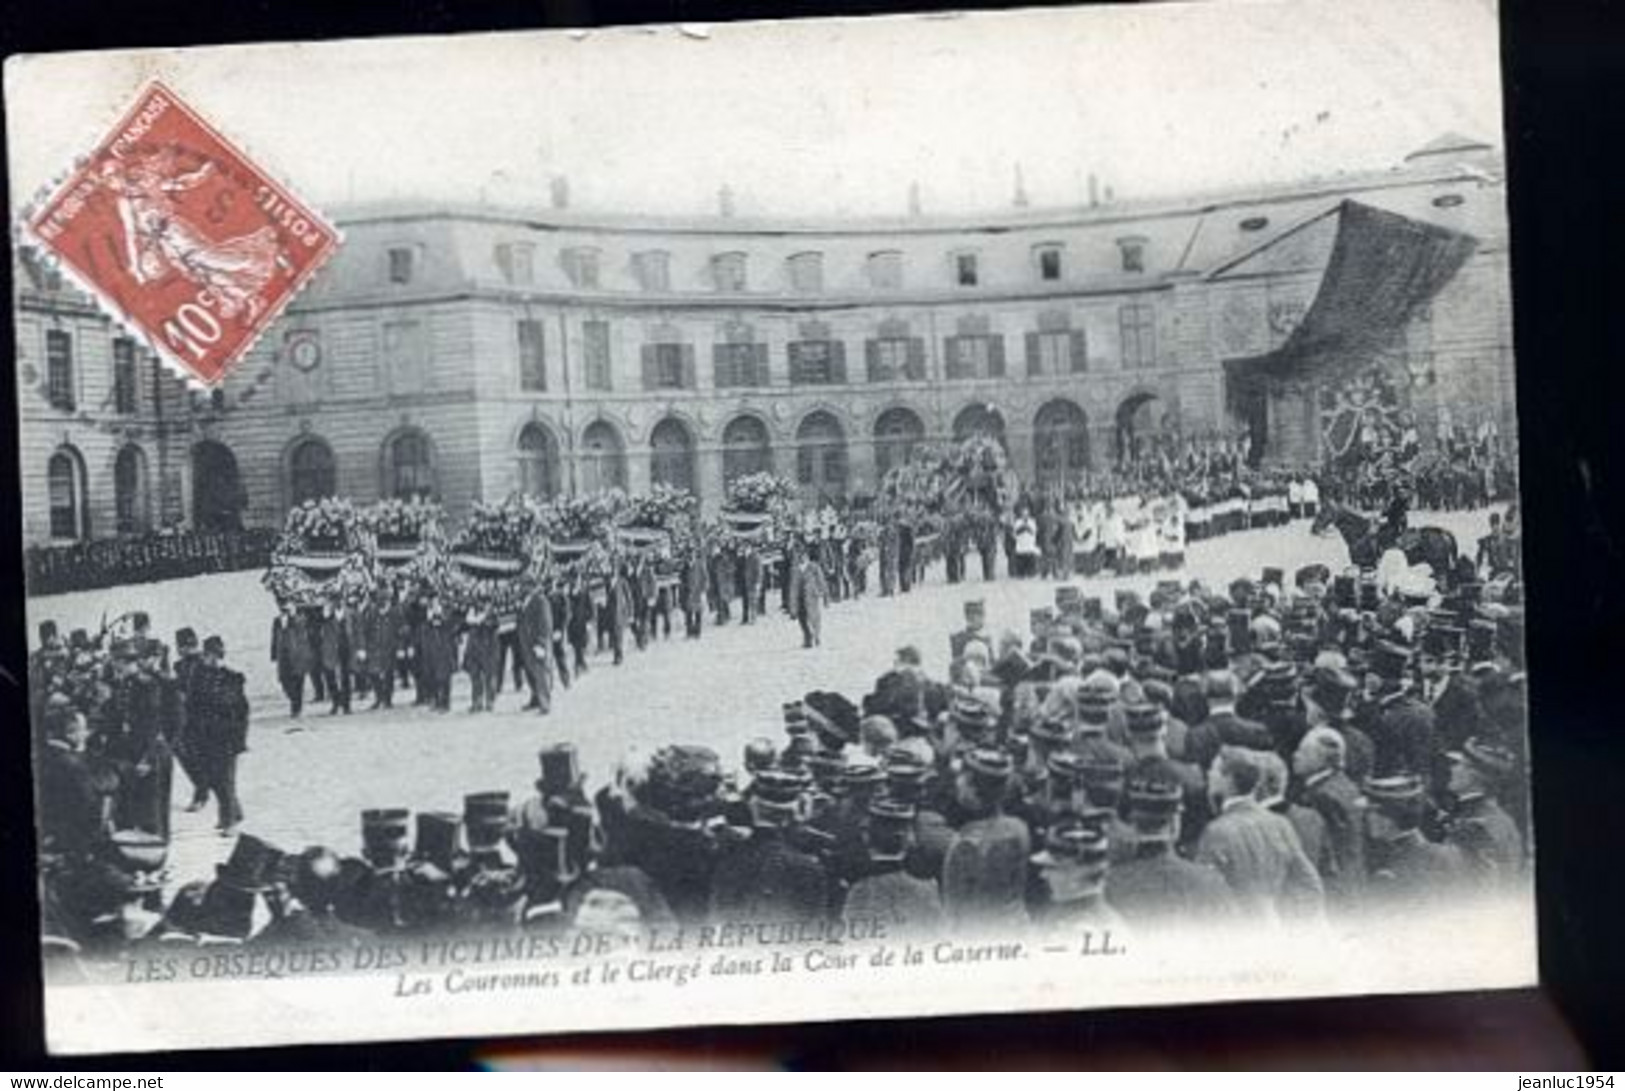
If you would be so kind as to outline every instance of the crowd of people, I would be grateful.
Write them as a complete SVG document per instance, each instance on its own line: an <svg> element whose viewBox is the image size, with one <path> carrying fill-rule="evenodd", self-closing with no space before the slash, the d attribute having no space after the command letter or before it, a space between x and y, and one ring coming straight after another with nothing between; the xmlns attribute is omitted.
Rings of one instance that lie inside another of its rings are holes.
<svg viewBox="0 0 1625 1091"><path fill-rule="evenodd" d="M42 740L40 812L48 937L59 953L120 951L135 942L264 944L458 928L634 930L665 922L886 920L899 931L1010 925L1151 928L1164 921L1320 921L1391 899L1425 904L1449 890L1499 890L1524 880L1528 846L1520 589L1504 569L1425 601L1383 589L1371 575L1309 566L1292 575L1271 569L1221 588L1164 577L1147 597L1122 589L1108 602L1064 581L1024 632L990 626L979 601L966 604L966 628L950 635L947 675L928 675L917 648L903 648L859 700L824 690L785 702L781 730L750 742L734 766L701 742L627 754L609 785L586 784L568 743L543 749L535 796L471 792L461 813L378 810L360 815L360 854L322 844L289 852L242 831L233 773L248 727L242 675L227 665L222 641L178 632L174 659L140 614L95 639L45 623L30 670ZM329 611L314 636L297 610L279 616L272 651L279 664L302 655L340 713L358 677L385 708L395 681L411 681L416 700L444 707L459 622L429 604L393 603L398 641L415 643L415 657L374 639L380 616ZM171 771L177 761L195 788L191 808L215 799L234 850L213 879L168 891L165 876ZM568 600L546 627L523 615L551 595L537 594L514 621L519 668L540 708L539 660L563 676L582 668ZM677 586L684 613L760 615L765 587L698 554ZM793 550L786 598L824 597L831 550ZM634 570L610 611L656 638L660 580L641 615L629 590L651 584ZM1210 535L1279 516L1246 500L1238 509L1206 507ZM479 655L501 655L503 624L485 620ZM884 532L878 537L882 594L907 591L901 571L888 583ZM587 597L580 616L600 625L604 607ZM613 616L601 647L618 654Z"/></svg>
<svg viewBox="0 0 1625 1091"><path fill-rule="evenodd" d="M203 574L265 567L278 537L276 529L255 527L213 531L200 531L167 526L152 532L82 540L70 544L30 545L25 552L25 567L30 594L43 595L121 586L133 583L185 578Z"/></svg>

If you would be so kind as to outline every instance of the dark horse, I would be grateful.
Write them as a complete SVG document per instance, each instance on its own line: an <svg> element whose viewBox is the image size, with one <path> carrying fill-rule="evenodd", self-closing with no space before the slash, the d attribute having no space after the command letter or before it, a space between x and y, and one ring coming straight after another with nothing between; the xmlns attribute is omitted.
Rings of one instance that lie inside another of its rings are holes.
<svg viewBox="0 0 1625 1091"><path fill-rule="evenodd" d="M1450 532L1435 526L1407 528L1397 533L1388 522L1328 499L1322 505L1311 528L1314 534L1320 535L1335 526L1347 546L1351 562L1362 569L1374 568L1387 549L1401 549L1410 565L1428 563L1435 579L1442 588L1456 577L1459 553L1456 538Z"/></svg>

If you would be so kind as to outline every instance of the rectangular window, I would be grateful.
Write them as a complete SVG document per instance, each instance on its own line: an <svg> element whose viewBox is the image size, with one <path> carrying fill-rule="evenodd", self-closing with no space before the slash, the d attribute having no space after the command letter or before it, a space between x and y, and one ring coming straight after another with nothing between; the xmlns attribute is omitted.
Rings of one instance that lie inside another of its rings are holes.
<svg viewBox="0 0 1625 1091"><path fill-rule="evenodd" d="M979 282L978 255L970 253L963 253L955 256L955 265L956 283L962 287L975 287Z"/></svg>
<svg viewBox="0 0 1625 1091"><path fill-rule="evenodd" d="M686 362L689 357L688 346L676 343L659 343L652 346L652 371L648 385L654 389L683 389L690 384L685 383Z"/></svg>
<svg viewBox="0 0 1625 1091"><path fill-rule="evenodd" d="M1155 367L1156 362L1155 325L1155 309L1151 304L1132 303L1121 306L1120 312L1122 365L1127 369L1139 369Z"/></svg>
<svg viewBox="0 0 1625 1091"><path fill-rule="evenodd" d="M583 372L586 389L594 391L608 391L612 389L609 326L607 322L600 320L588 320L583 325Z"/></svg>
<svg viewBox="0 0 1625 1091"><path fill-rule="evenodd" d="M598 250L582 246L565 251L564 260L566 272L573 286L586 289L598 289L600 282L600 267Z"/></svg>
<svg viewBox="0 0 1625 1091"><path fill-rule="evenodd" d="M924 342L922 338L899 337L878 338L868 342L868 381L874 383L905 381L921 381L925 378L924 353Z"/></svg>
<svg viewBox="0 0 1625 1091"><path fill-rule="evenodd" d="M837 385L845 382L844 344L838 341L818 340L803 340L789 343L790 376L792 385Z"/></svg>
<svg viewBox="0 0 1625 1091"><path fill-rule="evenodd" d="M422 323L417 321L399 321L384 323L384 352L388 392L393 395L422 393L427 384L427 346Z"/></svg>
<svg viewBox="0 0 1625 1091"><path fill-rule="evenodd" d="M1056 376L1084 373L1087 369L1087 351L1086 338L1083 331L1054 330L1027 334L1027 360L1028 374L1032 376Z"/></svg>
<svg viewBox="0 0 1625 1091"><path fill-rule="evenodd" d="M47 391L49 404L55 408L72 412L76 406L76 397L73 367L71 335L67 331L53 329L46 332Z"/></svg>
<svg viewBox="0 0 1625 1091"><path fill-rule="evenodd" d="M135 343L127 338L116 338L113 343L114 410L119 414L129 415L137 412L137 371Z"/></svg>
<svg viewBox="0 0 1625 1091"><path fill-rule="evenodd" d="M1002 337L991 335L962 335L948 338L945 348L946 375L950 379L982 379L1003 377L1005 369Z"/></svg>
<svg viewBox="0 0 1625 1091"><path fill-rule="evenodd" d="M719 388L748 387L767 385L766 367L767 357L767 345L758 343L738 342L717 344L714 348L714 385Z"/></svg>
<svg viewBox="0 0 1625 1091"><path fill-rule="evenodd" d="M496 246L496 260L503 279L510 284L527 285L534 283L534 245L527 243L503 243Z"/></svg>
<svg viewBox="0 0 1625 1091"><path fill-rule="evenodd" d="M48 479L48 494L51 536L57 539L73 539L78 537L78 518L77 483L74 465L64 456L52 459Z"/></svg>
<svg viewBox="0 0 1625 1091"><path fill-rule="evenodd" d="M520 384L522 391L542 392L547 390L544 331L541 321L533 319L521 319L517 324Z"/></svg>
<svg viewBox="0 0 1625 1091"><path fill-rule="evenodd" d="M412 247L393 247L388 250L388 277L390 283L401 285L408 284L413 280L415 255Z"/></svg>
<svg viewBox="0 0 1625 1091"><path fill-rule="evenodd" d="M1037 253L1040 279L1047 281L1059 281L1062 276L1062 253L1059 247L1052 246L1040 248Z"/></svg>

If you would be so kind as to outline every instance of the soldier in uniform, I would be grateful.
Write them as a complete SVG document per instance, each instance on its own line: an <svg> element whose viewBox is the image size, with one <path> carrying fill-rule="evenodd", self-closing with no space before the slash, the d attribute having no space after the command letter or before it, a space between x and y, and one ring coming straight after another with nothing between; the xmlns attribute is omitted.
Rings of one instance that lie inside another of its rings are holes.
<svg viewBox="0 0 1625 1091"><path fill-rule="evenodd" d="M471 701L470 712L492 712L496 692L500 658L496 616L490 608L473 608L466 615L466 636L461 667L470 675Z"/></svg>
<svg viewBox="0 0 1625 1091"><path fill-rule="evenodd" d="M963 656L966 646L973 640L989 644L991 639L986 629L985 604L982 600L969 600L963 604L963 615L966 623L965 628L950 634L950 660L956 660Z"/></svg>
<svg viewBox="0 0 1625 1091"><path fill-rule="evenodd" d="M955 810L963 818L946 850L941 872L941 891L947 916L957 926L996 927L1025 924L1026 863L1031 853L1030 833L1023 821L1003 812L1013 772L1013 763L1006 751L980 746L966 752L953 783Z"/></svg>
<svg viewBox="0 0 1625 1091"><path fill-rule="evenodd" d="M347 893L347 903L342 914L351 924L378 933L401 933L410 927L407 866L410 855L410 811L404 808L374 808L361 813L362 859L365 866L358 872L354 885Z"/></svg>
<svg viewBox="0 0 1625 1091"><path fill-rule="evenodd" d="M1372 666L1376 679L1374 699L1365 710L1365 728L1374 745L1372 775L1386 777L1407 773L1427 777L1431 776L1434 747L1434 717L1432 708L1415 696L1408 680L1410 649L1394 641L1381 640L1372 652Z"/></svg>
<svg viewBox="0 0 1625 1091"><path fill-rule="evenodd" d="M1466 865L1458 848L1434 843L1425 838L1420 825L1427 805L1421 778L1411 772L1367 780L1364 791L1370 805L1366 812L1368 887L1371 904L1400 911L1427 907L1450 895L1461 883Z"/></svg>
<svg viewBox="0 0 1625 1091"><path fill-rule="evenodd" d="M750 804L753 828L747 841L723 852L713 875L710 907L712 918L721 921L810 920L823 918L830 904L830 879L818 858L796 847L790 834L802 813L804 780L779 770L764 770L753 781Z"/></svg>
<svg viewBox="0 0 1625 1091"><path fill-rule="evenodd" d="M210 791L204 765L198 760L192 739L186 700L193 673L202 660L197 633L190 627L181 627L175 634L175 662L165 681L168 702L172 705L171 720L175 731L174 748L175 756L193 787L192 796L185 809L189 812L201 810L208 802Z"/></svg>
<svg viewBox="0 0 1625 1091"><path fill-rule="evenodd" d="M845 900L842 918L847 921L887 921L888 932L911 936L941 932L945 920L936 882L911 874L906 862L914 845L918 810L915 804L879 797L868 802L864 839L867 861L861 873L855 877Z"/></svg>
<svg viewBox="0 0 1625 1091"><path fill-rule="evenodd" d="M1112 867L1106 883L1106 897L1132 927L1170 923L1198 925L1228 922L1235 914L1235 904L1223 875L1215 868L1186 860L1173 850L1182 839L1182 816L1185 794L1181 785L1149 768L1136 772L1126 787L1127 816L1133 843L1132 853Z"/></svg>
<svg viewBox="0 0 1625 1091"><path fill-rule="evenodd" d="M685 635L691 639L702 636L708 576L702 545L696 544L689 551L684 559L681 571L681 598L684 615Z"/></svg>
<svg viewBox="0 0 1625 1091"><path fill-rule="evenodd" d="M431 596L427 601L421 626L418 659L423 688L427 695L428 703L438 712L450 711L451 682L457 663L457 619L449 614L436 596Z"/></svg>
<svg viewBox="0 0 1625 1091"><path fill-rule="evenodd" d="M1460 851L1470 873L1487 888L1505 887L1523 875L1524 847L1517 825L1496 800L1497 792L1516 770L1517 757L1511 750L1487 741L1468 739L1459 751L1448 753L1450 768L1447 788L1453 804L1448 829L1448 842Z"/></svg>
<svg viewBox="0 0 1625 1091"><path fill-rule="evenodd" d="M398 657L402 643L403 613L396 591L385 586L375 591L372 603L363 617L368 672L373 693L373 709L392 709Z"/></svg>
<svg viewBox="0 0 1625 1091"><path fill-rule="evenodd" d="M1097 931L1108 934L1099 942L1109 942L1110 932L1122 938L1127 931L1122 918L1108 900L1106 886L1110 866L1107 836L1096 828L1082 821L1062 822L1048 831L1043 850L1033 856L1031 862L1038 871L1048 898L1035 912L1035 923L1055 938L1066 938L1094 944L1090 934Z"/></svg>
<svg viewBox="0 0 1625 1091"><path fill-rule="evenodd" d="M549 605L552 622L550 652L559 682L566 690L571 684L571 666L567 634L571 633L573 622L573 603L562 579L552 578L548 584Z"/></svg>
<svg viewBox="0 0 1625 1091"><path fill-rule="evenodd" d="M210 635L203 643L203 662L193 670L186 703L191 723L195 728L199 756L208 772L207 777L217 799L219 833L230 836L244 819L236 788L236 768L239 757L246 749L249 716L245 676L225 665L226 646L218 635Z"/></svg>
<svg viewBox="0 0 1625 1091"><path fill-rule="evenodd" d="M591 640L592 628L596 610L593 593L585 577L576 575L570 599L567 632L570 645L573 651L573 673L578 676L588 671L587 649Z"/></svg>
<svg viewBox="0 0 1625 1091"><path fill-rule="evenodd" d="M457 882L464 919L475 927L508 928L519 922L528 885L526 876L508 841L512 828L509 792L487 791L465 795L463 820L468 847L468 864Z"/></svg>

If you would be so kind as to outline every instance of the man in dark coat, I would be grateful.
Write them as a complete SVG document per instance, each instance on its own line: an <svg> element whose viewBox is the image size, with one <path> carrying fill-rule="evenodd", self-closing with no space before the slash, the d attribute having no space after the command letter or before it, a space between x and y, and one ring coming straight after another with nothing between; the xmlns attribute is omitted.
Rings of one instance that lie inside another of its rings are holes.
<svg viewBox="0 0 1625 1091"><path fill-rule="evenodd" d="M94 762L85 751L90 732L84 715L63 704L45 711L46 745L40 756L39 779L39 816L42 853L59 855L67 859L82 860L98 852L107 844L109 804L118 782L115 774Z"/></svg>
<svg viewBox="0 0 1625 1091"><path fill-rule="evenodd" d="M545 716L550 710L552 697L553 623L550 598L546 588L539 587L534 589L519 612L517 620L518 651L530 689L531 698L530 707L535 707Z"/></svg>
<svg viewBox="0 0 1625 1091"><path fill-rule="evenodd" d="M578 676L588 670L587 651L592 635L592 629L597 610L593 592L585 577L577 575L570 594L569 615L566 632L573 654L573 673Z"/></svg>
<svg viewBox="0 0 1625 1091"><path fill-rule="evenodd" d="M193 673L187 706L198 729L200 752L210 771L210 783L216 795L219 809L217 827L224 834L231 835L244 818L236 787L237 763L246 746L249 712L244 675L225 665L225 642L218 636L211 635L203 643L203 662Z"/></svg>
<svg viewBox="0 0 1625 1091"><path fill-rule="evenodd" d="M800 778L776 770L765 770L755 778L749 800L754 829L746 841L724 852L718 861L712 883L711 914L715 920L748 922L813 920L822 918L828 910L830 895L829 879L819 859L795 847L788 835L798 815L803 782Z"/></svg>
<svg viewBox="0 0 1625 1091"><path fill-rule="evenodd" d="M431 598L426 604L423 622L420 628L420 642L418 656L423 686L429 704L438 712L449 712L451 696L451 681L457 665L458 621L445 610L437 598Z"/></svg>
<svg viewBox="0 0 1625 1091"><path fill-rule="evenodd" d="M571 683L569 643L567 638L573 620L572 603L568 590L562 580L555 580L549 588L549 604L552 623L551 653L559 682L566 689Z"/></svg>
<svg viewBox="0 0 1625 1091"><path fill-rule="evenodd" d="M760 553L754 547L746 547L741 566L743 580L742 599L742 623L749 624L753 622L761 601L765 576Z"/></svg>
<svg viewBox="0 0 1625 1091"><path fill-rule="evenodd" d="M329 714L350 714L354 671L356 666L356 627L354 615L343 602L324 607L321 631L321 668L331 700Z"/></svg>
<svg viewBox="0 0 1625 1091"><path fill-rule="evenodd" d="M1319 867L1328 905L1334 909L1348 909L1358 904L1366 882L1364 798L1346 772L1347 748L1341 733L1329 726L1317 726L1305 734L1293 756L1292 769L1298 783L1298 802L1319 814L1325 827L1325 847Z"/></svg>
<svg viewBox="0 0 1625 1091"><path fill-rule="evenodd" d="M1131 856L1113 867L1107 877L1106 898L1131 927L1161 924L1196 926L1228 923L1235 915L1235 903L1223 875L1215 868L1186 860L1172 850L1181 837L1182 786L1175 780L1137 773L1126 788L1128 819L1134 843Z"/></svg>
<svg viewBox="0 0 1625 1091"><path fill-rule="evenodd" d="M1240 717L1235 708L1242 690L1239 681L1230 671L1213 671L1207 678L1208 717L1187 732L1185 747L1186 759L1200 768L1207 769L1223 746L1235 746L1264 751L1274 750L1275 740L1266 727L1257 721Z"/></svg>
<svg viewBox="0 0 1625 1091"><path fill-rule="evenodd" d="M613 654L613 663L618 666L623 662L626 629L631 621L634 606L632 587L625 571L618 565L610 578L605 609L610 647Z"/></svg>
<svg viewBox="0 0 1625 1091"><path fill-rule="evenodd" d="M1453 803L1446 840L1460 851L1470 876L1486 889L1507 889L1524 874L1524 842L1515 822L1496 800L1495 793L1517 770L1517 757L1511 750L1488 741L1468 739L1459 750L1449 754L1450 771L1447 787Z"/></svg>
<svg viewBox="0 0 1625 1091"><path fill-rule="evenodd" d="M1421 777L1404 773L1367 780L1366 793L1370 805L1366 813L1369 904L1401 912L1437 909L1457 893L1466 873L1466 863L1457 847L1429 842L1420 828L1426 805Z"/></svg>
<svg viewBox="0 0 1625 1091"><path fill-rule="evenodd" d="M317 669L308 621L304 613L290 604L283 604L278 617L274 620L271 638L271 660L276 664L279 681L289 702L291 716L295 718L301 716L306 676L315 676Z"/></svg>
<svg viewBox="0 0 1625 1091"><path fill-rule="evenodd" d="M694 546L685 559L682 570L681 596L685 622L685 635L691 638L698 638L702 634L708 576L702 547Z"/></svg>
<svg viewBox="0 0 1625 1091"><path fill-rule="evenodd" d="M941 888L945 911L954 925L996 928L1026 923L1025 903L1027 866L1031 850L1030 833L1021 820L1004 813L1003 806L1013 773L1013 762L1005 751L987 748L974 748L966 753L955 783L955 808L963 819L947 849L942 865Z"/></svg>
<svg viewBox="0 0 1625 1091"><path fill-rule="evenodd" d="M171 707L169 718L175 734L172 746L177 760L193 786L192 797L186 808L190 812L201 810L207 803L210 793L204 765L195 758L190 733L186 703L192 673L201 662L201 651L195 630L184 626L175 633L176 657L171 670L165 678L166 701Z"/></svg>
<svg viewBox="0 0 1625 1091"><path fill-rule="evenodd" d="M395 592L385 588L380 588L362 617L362 624L366 634L365 642L368 672L374 697L372 709L392 709L398 656L402 640L403 614Z"/></svg>
<svg viewBox="0 0 1625 1091"><path fill-rule="evenodd" d="M155 658L137 659L143 650L151 652L162 646L153 641L144 647L131 640L115 643L116 678L111 733L104 741L104 753L118 771L119 785L114 801L113 820L114 828L140 830L167 838L169 834L174 762L168 739L171 733L165 720L164 684L158 673L162 666Z"/></svg>
<svg viewBox="0 0 1625 1091"><path fill-rule="evenodd" d="M646 554L639 556L628 581L628 589L631 599L631 625L638 650L644 650L653 636L654 608L658 593L658 584L653 565Z"/></svg>
<svg viewBox="0 0 1625 1091"><path fill-rule="evenodd" d="M1385 777L1408 773L1431 778L1434 755L1434 710L1414 695L1408 677L1410 649L1396 643L1385 641L1378 644L1372 655L1372 665L1379 679L1375 699L1364 711L1364 727L1374 745L1372 776Z"/></svg>
<svg viewBox="0 0 1625 1091"><path fill-rule="evenodd" d="M733 553L714 543L710 547L708 566L708 592L715 617L714 623L719 626L727 623L730 619L730 598L734 592L735 574L735 559Z"/></svg>
<svg viewBox="0 0 1625 1091"><path fill-rule="evenodd" d="M497 688L497 674L500 668L500 652L495 613L487 608L476 608L469 611L465 618L466 635L462 666L471 679L471 712L492 712Z"/></svg>
<svg viewBox="0 0 1625 1091"><path fill-rule="evenodd" d="M794 611L802 632L804 649L821 645L821 621L823 607L828 598L828 590L822 569L813 553L803 551L797 561L792 578L791 598Z"/></svg>

